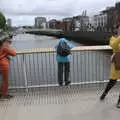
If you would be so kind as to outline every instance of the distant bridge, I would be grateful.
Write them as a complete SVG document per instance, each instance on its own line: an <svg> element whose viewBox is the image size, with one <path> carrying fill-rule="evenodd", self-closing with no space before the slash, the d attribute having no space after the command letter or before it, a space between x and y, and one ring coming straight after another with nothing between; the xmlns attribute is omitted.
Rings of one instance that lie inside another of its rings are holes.
<svg viewBox="0 0 120 120"><path fill-rule="evenodd" d="M58 37L64 37L66 38L82 44L89 45L107 45L109 44L109 40L112 35L112 33L111 32L97 31L94 32L90 31L91 32L85 31L63 31L59 29L28 29L23 31L30 34L41 35L51 36Z"/></svg>
<svg viewBox="0 0 120 120"><path fill-rule="evenodd" d="M37 32L39 31L44 32L42 31L48 32L55 33L64 31L61 29L23 29L24 32Z"/></svg>

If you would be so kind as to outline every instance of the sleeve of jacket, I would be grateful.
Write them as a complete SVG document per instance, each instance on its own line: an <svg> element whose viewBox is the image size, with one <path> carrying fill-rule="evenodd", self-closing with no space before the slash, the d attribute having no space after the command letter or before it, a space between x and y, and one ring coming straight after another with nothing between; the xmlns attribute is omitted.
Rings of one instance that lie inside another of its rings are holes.
<svg viewBox="0 0 120 120"><path fill-rule="evenodd" d="M3 49L6 54L7 52L7 54L12 56L16 56L16 51L10 48L5 47L4 49Z"/></svg>
<svg viewBox="0 0 120 120"><path fill-rule="evenodd" d="M75 45L73 44L68 43L68 44L71 49L75 47Z"/></svg>
<svg viewBox="0 0 120 120"><path fill-rule="evenodd" d="M111 37L110 42L111 43L109 43L112 48L115 49L117 48L118 44L120 44L120 36L119 36L115 38Z"/></svg>
<svg viewBox="0 0 120 120"><path fill-rule="evenodd" d="M57 50L58 44L55 46L55 50Z"/></svg>

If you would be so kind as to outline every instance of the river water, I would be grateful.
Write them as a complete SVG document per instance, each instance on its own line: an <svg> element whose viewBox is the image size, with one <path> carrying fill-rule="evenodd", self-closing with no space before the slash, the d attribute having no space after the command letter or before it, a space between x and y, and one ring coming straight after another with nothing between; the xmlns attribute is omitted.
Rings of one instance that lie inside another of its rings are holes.
<svg viewBox="0 0 120 120"><path fill-rule="evenodd" d="M27 34L19 34L13 38L13 40L12 47L16 49L17 50L29 49L36 48L51 48L55 47L55 46L57 42L59 40L53 37L43 36L39 36ZM71 41L69 42L72 43L76 45L76 46L80 46L81 44Z"/></svg>

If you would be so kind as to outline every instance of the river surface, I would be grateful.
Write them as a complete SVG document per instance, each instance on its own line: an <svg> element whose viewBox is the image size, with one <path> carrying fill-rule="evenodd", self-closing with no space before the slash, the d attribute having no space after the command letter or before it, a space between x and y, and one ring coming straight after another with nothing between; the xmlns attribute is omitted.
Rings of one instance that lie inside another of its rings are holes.
<svg viewBox="0 0 120 120"><path fill-rule="evenodd" d="M53 37L43 36L39 36L27 34L19 34L13 38L13 42L12 44L13 48L17 49L18 50L28 49L37 48L54 48L57 43L58 39L57 39ZM76 45L76 46L80 46L81 44L71 41L69 42L72 43Z"/></svg>

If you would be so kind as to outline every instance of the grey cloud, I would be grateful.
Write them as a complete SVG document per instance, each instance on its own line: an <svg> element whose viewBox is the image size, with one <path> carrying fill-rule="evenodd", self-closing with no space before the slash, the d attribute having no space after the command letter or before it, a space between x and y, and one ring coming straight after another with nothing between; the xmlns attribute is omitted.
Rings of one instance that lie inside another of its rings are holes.
<svg viewBox="0 0 120 120"><path fill-rule="evenodd" d="M105 5L106 6L110 4L110 5L115 3L115 1L111 0L99 0L101 1L93 0L33 0L35 1L27 0L0 0L0 10L7 14L16 15L48 15L68 16L73 15L77 13L78 15L78 13L80 14L82 10L87 9L89 13L90 12L94 9L95 10L99 9Z"/></svg>
<svg viewBox="0 0 120 120"><path fill-rule="evenodd" d="M54 11L50 10L46 10L36 9L38 10L33 10L29 12L25 12L13 11L9 10L11 11L1 10L2 11L6 14L15 15L27 15L31 16L36 15L53 15L64 16L68 16L72 15L72 13L68 11L64 10L66 11L62 10L64 11L60 10L52 10Z"/></svg>
<svg viewBox="0 0 120 120"><path fill-rule="evenodd" d="M66 0L67 1L61 0L62 1L52 0L53 1L49 0L44 0L44 1L42 0L42 2L38 0L34 0L36 1L36 3L32 2L34 3L27 2L29 3L23 2L23 4L17 4L18 8L16 6L16 10L14 7L6 7L9 5L6 2L5 6L6 6L5 8L1 8L0 6L1 9L0 10L5 13L7 14L16 15L40 15L38 14L45 15L58 15L62 16L62 15L64 16L69 15L67 16L72 15L72 12L74 8L74 0L71 0L70 1ZM13 0L12 0L12 1L16 2ZM75 0L75 1L79 1L77 0ZM16 5L15 2L14 4ZM29 0L25 0L27 1ZM22 8L24 9L21 9Z"/></svg>
<svg viewBox="0 0 120 120"><path fill-rule="evenodd" d="M40 15L44 16L43 15L47 16L48 15L57 15L58 13L58 16L71 16L72 14L71 13L59 12L55 13L57 12L51 12L53 13L47 12L44 13L36 12L31 13L27 12L29 13L25 12L27 13L23 12L25 13L19 12L15 13L17 12L13 12L11 13L7 12L7 14L19 16L20 15L27 16L25 15L34 16L42 16Z"/></svg>
<svg viewBox="0 0 120 120"><path fill-rule="evenodd" d="M13 24L32 24L30 23L34 24L34 17L37 16L44 16L48 18L48 19L55 18L59 18L72 16L76 15L80 15L81 14L83 10L87 10L89 15L92 14L92 15L95 14L105 8L105 7L114 5L116 1L114 0L98 0L100 1L94 0L0 0L0 11L2 11L6 16L10 16L13 20ZM19 16L22 16L22 19L19 18Z"/></svg>

